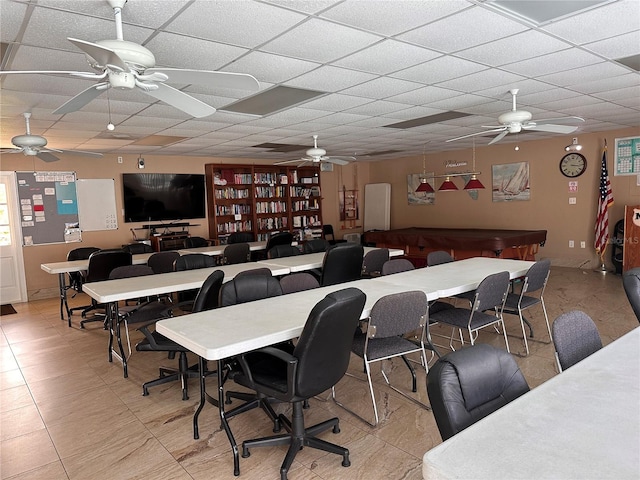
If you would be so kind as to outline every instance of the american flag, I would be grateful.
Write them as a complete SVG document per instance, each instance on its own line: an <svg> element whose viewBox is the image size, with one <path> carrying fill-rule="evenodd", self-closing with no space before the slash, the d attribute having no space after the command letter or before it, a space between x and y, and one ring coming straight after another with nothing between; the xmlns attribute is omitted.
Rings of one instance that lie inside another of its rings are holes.
<svg viewBox="0 0 640 480"><path fill-rule="evenodd" d="M599 187L598 210L595 228L595 241L594 245L597 252L600 253L605 251L609 237L608 218L608 209L614 202L612 191L607 169L607 158L606 153L607 149L605 143L602 160L601 167Z"/></svg>

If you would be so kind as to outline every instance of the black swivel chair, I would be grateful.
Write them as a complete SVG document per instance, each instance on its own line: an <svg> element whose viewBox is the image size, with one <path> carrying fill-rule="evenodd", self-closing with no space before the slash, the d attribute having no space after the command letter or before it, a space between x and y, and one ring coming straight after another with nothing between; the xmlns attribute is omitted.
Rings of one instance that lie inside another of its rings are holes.
<svg viewBox="0 0 640 480"><path fill-rule="evenodd" d="M141 242L135 242L129 244L122 247L123 250L132 254L132 255L139 254L150 253L155 252L151 246Z"/></svg>
<svg viewBox="0 0 640 480"><path fill-rule="evenodd" d="M149 257L147 261L147 265L153 269L153 272L157 274L162 273L168 273L174 271L174 264L175 260L179 258L180 254L176 251L163 251L161 252L157 252L153 254Z"/></svg>
<svg viewBox="0 0 640 480"><path fill-rule="evenodd" d="M270 249L267 253L267 258L269 259L286 257L300 255L301 253L298 247L291 245L277 245Z"/></svg>
<svg viewBox="0 0 640 480"><path fill-rule="evenodd" d="M228 265L244 263L250 261L250 247L248 243L235 243L233 244L228 244L224 249L222 257L222 265Z"/></svg>
<svg viewBox="0 0 640 480"><path fill-rule="evenodd" d="M227 240L227 244L241 243L245 243L254 242L255 238L252 232L233 232L228 236Z"/></svg>
<svg viewBox="0 0 640 480"><path fill-rule="evenodd" d="M633 268L623 273L623 284L627 297L638 320L640 321L640 268Z"/></svg>
<svg viewBox="0 0 640 480"><path fill-rule="evenodd" d="M76 294L82 292L82 286L86 281L87 270L82 271L72 272L68 272L69 281L69 285L65 288L74 290L75 292L72 296L73 299ZM98 247L81 247L70 250L67 255L67 261L87 260L90 256L93 253L100 250ZM69 310L70 315L73 311L84 310L90 307L90 305L83 305L85 306L74 307ZM63 305L61 303L61 315Z"/></svg>
<svg viewBox="0 0 640 480"><path fill-rule="evenodd" d="M330 247L329 243L325 240L321 238L312 239L308 240L303 243L303 253L306 254L324 252Z"/></svg>
<svg viewBox="0 0 640 480"><path fill-rule="evenodd" d="M291 403L293 408L291 421L282 414L278 417L288 433L281 435L245 441L242 445L242 457L250 457L250 448L267 446L290 445L280 469L280 480L286 480L288 471L299 451L304 447L310 447L341 455L344 468L350 466L349 453L347 449L320 439L316 435L332 427L334 433L339 433L339 418L333 418L311 427L305 428L303 409L304 402L334 386L346 373L349 363L352 339L365 303L365 294L354 287L330 293L313 308L293 352L289 353L270 347L246 354L239 358L243 371L234 376L234 381L257 392L261 395Z"/></svg>
<svg viewBox="0 0 640 480"><path fill-rule="evenodd" d="M264 251L255 251L253 256L253 260L263 260L267 258L267 253L274 247L278 245L291 245L293 241L293 233L286 231L270 234L267 240L266 246Z"/></svg>
<svg viewBox="0 0 640 480"><path fill-rule="evenodd" d="M201 237L196 236L192 236L187 238L183 241L184 248L193 248L206 247L210 245L209 241Z"/></svg>
<svg viewBox="0 0 640 480"><path fill-rule="evenodd" d="M173 271L180 271L216 267L216 258L210 255L196 253L179 256L174 262ZM192 305L196 297L198 291L197 289L180 292L178 294L179 308L185 311L191 311Z"/></svg>
<svg viewBox="0 0 640 480"><path fill-rule="evenodd" d="M446 440L525 393L529 391L529 387L513 356L504 350L485 344L479 344L444 355L430 369L427 378L427 391L432 410L442 439Z"/></svg>
<svg viewBox="0 0 640 480"><path fill-rule="evenodd" d="M155 321L140 326L138 330L143 333L145 338L136 345L136 351L155 351L168 352L169 358L174 359L177 352L179 355L178 368L160 367L160 373L159 378L143 383L143 396L149 395L149 387L160 385L171 381L180 380L182 388L182 400L188 400L188 378L197 378L199 374L197 368L189 367L187 356L188 349L155 331ZM219 294L224 278L224 273L217 269L207 278L199 290L192 307L192 313L200 312L217 308L219 303Z"/></svg>
<svg viewBox="0 0 640 480"><path fill-rule="evenodd" d="M132 255L121 249L105 249L92 253L89 258L89 262L87 272L86 283L108 280L112 270L118 267L132 264ZM86 323L97 321L101 321L105 322L104 327L107 328L106 317L102 319L96 316L86 319L86 314L90 311L94 310L100 306L96 301L92 299L92 305L82 310L82 317L85 319L80 322L80 327L83 328Z"/></svg>
<svg viewBox="0 0 640 480"><path fill-rule="evenodd" d="M323 261L320 283L321 286L328 286L351 281L357 280L361 278L364 250L362 246L354 243L346 243L333 246L326 252Z"/></svg>

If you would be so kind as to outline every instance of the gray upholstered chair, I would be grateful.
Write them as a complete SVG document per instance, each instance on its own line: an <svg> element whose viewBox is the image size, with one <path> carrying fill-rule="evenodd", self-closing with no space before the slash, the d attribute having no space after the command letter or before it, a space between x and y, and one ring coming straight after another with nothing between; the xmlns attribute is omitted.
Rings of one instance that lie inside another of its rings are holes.
<svg viewBox="0 0 640 480"><path fill-rule="evenodd" d="M449 263L455 261L449 252L440 250L427 253L427 266L434 266ZM461 299L467 301L471 305L473 302L475 291L468 291L455 295L454 298ZM435 313L434 309L431 313ZM442 302L435 302L438 303L444 303Z"/></svg>
<svg viewBox="0 0 640 480"><path fill-rule="evenodd" d="M555 349L557 364L560 372L570 367L602 348L602 342L596 326L592 319L585 313L581 311L575 310L564 313L554 320L552 327L552 337Z"/></svg>
<svg viewBox="0 0 640 480"><path fill-rule="evenodd" d="M240 356L242 371L233 376L234 381L258 393L292 405L291 421L282 414L278 416L279 423L285 426L287 433L275 436L244 441L242 445L242 457L249 457L251 448L285 445L290 446L280 469L280 480L286 480L288 471L299 451L304 447L315 448L343 456L342 465L347 468L350 464L348 449L317 438L317 434L331 428L335 434L339 432L339 419L335 417L305 429L303 409L304 402L334 386L344 375L348 368L352 339L365 303L365 294L354 287L331 292L312 309L294 350L290 353L274 348L266 348Z"/></svg>
<svg viewBox="0 0 640 480"><path fill-rule="evenodd" d="M546 259L535 262L529 269L522 280L520 293L509 293L505 302L503 313L518 315L520 320L523 335L523 339L527 356L529 353L529 347L525 327L526 320L523 316L523 311L536 305L540 305L542 309L544 316L550 340L551 342L551 331L543 296L550 272L550 260Z"/></svg>
<svg viewBox="0 0 640 480"><path fill-rule="evenodd" d="M382 276L399 273L406 271L414 270L415 266L409 260L405 259L391 259L384 263L381 272Z"/></svg>
<svg viewBox="0 0 640 480"><path fill-rule="evenodd" d="M505 351L486 344L478 344L445 355L432 366L427 377L427 391L432 410L442 439L446 440L515 399L529 391L528 385L513 356Z"/></svg>
<svg viewBox="0 0 640 480"><path fill-rule="evenodd" d="M427 299L425 293L421 291L409 291L385 296L377 301L372 308L365 333L358 328L353 339L351 349L357 356L363 358L374 412L374 421L370 422L337 400L336 388L332 388L332 397L335 403L365 422L372 426L376 426L379 420L370 365L384 360L400 357L413 373L413 369L409 366L406 355L414 353L420 354L420 362L428 371L425 347L435 352L428 333L427 311ZM406 398L429 410L429 407L391 384L385 369L381 367L382 376L389 387ZM416 344L404 336L409 334L418 335ZM414 376L413 381L413 392L417 390Z"/></svg>
<svg viewBox="0 0 640 480"><path fill-rule="evenodd" d="M459 331L459 340L464 345L463 329L467 330L471 344L473 345L480 329L491 326L500 326L504 337L506 350L510 351L502 314L505 301L508 293L510 281L508 272L505 271L490 275L483 279L475 291L473 305L469 308L456 308L441 310L430 315L430 321L452 326L452 330L449 345L454 351L453 341L455 330Z"/></svg>
<svg viewBox="0 0 640 480"><path fill-rule="evenodd" d="M389 261L389 248L380 248L373 250L371 250L364 255L362 269L362 278L371 278L379 276L382 274L382 268L385 262Z"/></svg>
<svg viewBox="0 0 640 480"><path fill-rule="evenodd" d="M631 269L623 273L623 284L627 297L638 320L640 321L640 267Z"/></svg>
<svg viewBox="0 0 640 480"><path fill-rule="evenodd" d="M307 272L296 272L280 278L280 283L283 294L288 294L320 287L320 285L316 277Z"/></svg>

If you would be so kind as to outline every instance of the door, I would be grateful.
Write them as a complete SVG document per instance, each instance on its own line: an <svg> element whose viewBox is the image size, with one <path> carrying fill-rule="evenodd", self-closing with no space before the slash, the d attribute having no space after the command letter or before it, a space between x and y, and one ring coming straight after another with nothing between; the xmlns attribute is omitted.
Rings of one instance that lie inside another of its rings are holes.
<svg viewBox="0 0 640 480"><path fill-rule="evenodd" d="M17 196L15 172L0 172L0 304L27 302L26 284L22 251L22 245L20 239L19 216L19 206Z"/></svg>

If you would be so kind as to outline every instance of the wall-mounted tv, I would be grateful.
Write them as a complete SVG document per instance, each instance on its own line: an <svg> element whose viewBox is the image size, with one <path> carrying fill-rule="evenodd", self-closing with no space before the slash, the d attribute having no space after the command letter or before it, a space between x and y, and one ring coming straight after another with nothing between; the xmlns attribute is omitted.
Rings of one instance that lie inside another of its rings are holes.
<svg viewBox="0 0 640 480"><path fill-rule="evenodd" d="M185 219L205 218L205 174L132 173L123 173L124 212L125 222L162 221L175 221Z"/></svg>

